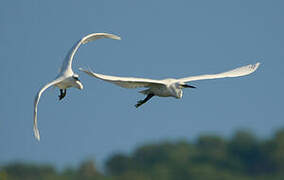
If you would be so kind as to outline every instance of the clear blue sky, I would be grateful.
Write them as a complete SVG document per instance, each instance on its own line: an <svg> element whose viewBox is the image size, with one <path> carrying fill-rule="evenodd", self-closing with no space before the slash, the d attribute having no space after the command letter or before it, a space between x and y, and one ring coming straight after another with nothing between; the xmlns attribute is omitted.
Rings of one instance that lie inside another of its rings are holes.
<svg viewBox="0 0 284 180"><path fill-rule="evenodd" d="M137 1L130 0L120 1L79 1L75 0L61 1L40 1L36 0L0 1L0 69L1 90L0 97L0 164L17 160L39 163L48 163L61 167L68 165L75 165L87 158L95 158L100 164L114 152L129 152L139 145L149 142L156 142L160 140L173 140L182 138L193 140L201 134L212 133L229 137L239 128L251 129L261 137L269 137L276 129L283 127L284 87L283 81L284 71L284 1L245 1L239 1L155 1L151 0ZM207 73L215 73L225 71L240 66L257 62L263 63L253 75L238 78L198 81L192 83L198 89L185 89L183 99L165 98L155 97L137 110L133 105L145 96L137 93L138 89L124 89L111 84L94 79L78 71L79 67L90 67L97 72L112 75L143 77L159 79L170 77L182 77ZM59 89L49 88L43 95L39 104L39 112L38 116L41 139L39 144L33 137L32 125L34 96L41 87L55 78L65 56L73 44L82 37L92 32L106 32L121 35L122 41L103 39L81 46L75 57L73 65L74 70L79 74L85 90L69 89L64 101L58 102Z"/></svg>

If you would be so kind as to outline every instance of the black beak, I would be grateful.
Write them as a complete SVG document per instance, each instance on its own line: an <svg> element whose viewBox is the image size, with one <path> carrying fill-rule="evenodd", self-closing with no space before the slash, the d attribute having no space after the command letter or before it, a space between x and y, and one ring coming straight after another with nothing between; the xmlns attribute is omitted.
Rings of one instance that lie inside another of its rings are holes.
<svg viewBox="0 0 284 180"><path fill-rule="evenodd" d="M183 84L185 85L180 85L184 88L197 88L194 86L190 86L192 85Z"/></svg>
<svg viewBox="0 0 284 180"><path fill-rule="evenodd" d="M80 81L78 77L75 77L73 76L74 79L78 81Z"/></svg>

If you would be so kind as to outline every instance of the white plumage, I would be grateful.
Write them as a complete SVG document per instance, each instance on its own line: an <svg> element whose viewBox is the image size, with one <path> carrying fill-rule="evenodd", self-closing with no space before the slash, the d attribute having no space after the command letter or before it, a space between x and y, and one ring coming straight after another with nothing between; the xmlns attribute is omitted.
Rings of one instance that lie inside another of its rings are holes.
<svg viewBox="0 0 284 180"><path fill-rule="evenodd" d="M259 67L260 63L255 63L257 64L243 66L232 70L221 73L186 77L187 78L173 79L168 79L158 80L141 78L125 77L112 76L95 73L91 71L80 68L80 70L91 76L108 82L113 83L121 87L128 88L135 88L144 87L149 89L147 89L139 92L148 95L144 100L140 100L135 106L138 107L146 102L154 96L169 97L182 98L182 88L194 88L196 87L185 84L188 82L200 80L211 79L223 78L228 77L235 77L244 76L252 73Z"/></svg>
<svg viewBox="0 0 284 180"><path fill-rule="evenodd" d="M83 85L82 84L79 80L79 76L73 72L72 67L72 61L76 52L81 45L95 40L105 38L109 38L117 40L120 40L120 37L112 34L104 33L94 33L88 35L84 37L76 43L73 46L68 53L63 63L59 73L56 79L42 87L38 92L36 95L34 102L34 123L33 127L34 135L37 140L40 140L40 136L39 131L37 125L37 108L41 95L45 90L51 86L55 86L59 88L61 93L59 97L61 99L60 100L65 97L66 91L67 88L74 87L79 89L83 89Z"/></svg>

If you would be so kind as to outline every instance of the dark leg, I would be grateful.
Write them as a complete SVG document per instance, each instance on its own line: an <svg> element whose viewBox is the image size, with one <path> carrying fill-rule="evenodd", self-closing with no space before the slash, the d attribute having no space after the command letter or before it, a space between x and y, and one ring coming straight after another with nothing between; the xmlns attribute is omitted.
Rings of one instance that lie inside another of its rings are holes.
<svg viewBox="0 0 284 180"><path fill-rule="evenodd" d="M153 94L148 94L144 100L139 100L135 106L137 108L148 101L149 100L155 95Z"/></svg>
<svg viewBox="0 0 284 180"><path fill-rule="evenodd" d="M58 96L60 101L62 99L65 97L66 93L66 89L60 89L60 95Z"/></svg>

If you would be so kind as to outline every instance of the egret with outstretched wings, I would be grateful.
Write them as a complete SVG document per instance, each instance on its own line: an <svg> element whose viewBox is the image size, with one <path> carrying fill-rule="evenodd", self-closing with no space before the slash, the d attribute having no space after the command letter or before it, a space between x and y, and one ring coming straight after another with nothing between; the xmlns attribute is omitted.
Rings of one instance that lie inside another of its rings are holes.
<svg viewBox="0 0 284 180"><path fill-rule="evenodd" d="M42 93L48 88L52 86L58 87L60 90L59 100L63 99L65 97L67 88L74 87L79 89L83 89L83 86L79 79L79 75L74 73L72 69L72 61L76 52L81 45L98 39L107 38L118 40L120 40L120 37L112 34L104 33L93 33L84 37L76 43L74 45L70 50L67 55L63 63L59 73L56 79L42 87L38 92L35 97L34 104L34 123L33 125L34 135L37 140L40 140L40 136L39 131L37 125L37 107Z"/></svg>
<svg viewBox="0 0 284 180"><path fill-rule="evenodd" d="M146 98L137 102L135 106L137 108L149 100L154 96L165 97L174 97L179 99L182 98L183 93L182 88L194 88L196 87L186 84L188 82L200 80L211 79L223 78L228 77L235 77L244 76L252 73L259 67L260 63L255 63L257 64L243 66L232 70L221 73L215 74L210 74L204 75L194 76L178 79L168 79L158 80L141 78L125 77L112 76L95 73L91 71L80 68L78 69L91 76L108 82L113 83L121 87L128 88L135 88L144 87L149 89L140 91L140 93L145 94Z"/></svg>

